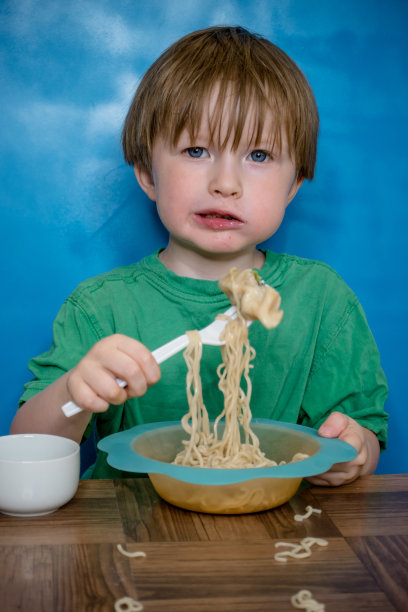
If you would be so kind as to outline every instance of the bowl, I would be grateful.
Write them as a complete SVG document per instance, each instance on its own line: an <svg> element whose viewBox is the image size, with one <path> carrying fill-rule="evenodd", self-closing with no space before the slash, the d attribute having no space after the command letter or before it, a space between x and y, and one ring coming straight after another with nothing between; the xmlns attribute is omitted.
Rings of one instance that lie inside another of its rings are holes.
<svg viewBox="0 0 408 612"><path fill-rule="evenodd" d="M241 514L267 510L287 502L296 492L303 478L325 472L335 463L352 460L358 454L354 447L340 440L320 437L314 429L299 425L263 419L253 419L251 423L252 430L260 439L260 447L271 460L289 462L295 453L301 452L310 455L307 459L294 463L269 467L241 469L217 469L193 467L172 464L173 459L183 447L182 441L189 438L179 422L169 422L140 425L104 438L98 444L98 448L107 453L107 461L113 467L130 472L147 473L156 491L164 500L178 507L199 512L222 514Z"/></svg>
<svg viewBox="0 0 408 612"><path fill-rule="evenodd" d="M19 434L0 437L0 513L15 516L31 516L44 515L53 512L66 503L74 496L78 488L80 467L80 456L79 445L72 440L58 436L41 434Z"/></svg>

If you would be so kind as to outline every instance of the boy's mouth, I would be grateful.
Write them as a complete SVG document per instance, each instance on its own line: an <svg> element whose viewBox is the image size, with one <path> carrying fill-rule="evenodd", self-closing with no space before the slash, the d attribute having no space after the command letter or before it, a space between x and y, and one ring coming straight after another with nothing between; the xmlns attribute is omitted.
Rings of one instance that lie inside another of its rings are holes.
<svg viewBox="0 0 408 612"><path fill-rule="evenodd" d="M208 210L197 213L197 218L200 223L201 224L210 229L221 230L232 229L240 227L243 225L243 220L227 211L223 212L218 210Z"/></svg>
<svg viewBox="0 0 408 612"><path fill-rule="evenodd" d="M223 219L235 221L240 222L242 222L242 220L236 216L231 214L230 212L225 212L214 210L209 210L207 211L200 212L197 214L201 217L211 219L211 218L218 219Z"/></svg>
<svg viewBox="0 0 408 612"><path fill-rule="evenodd" d="M228 215L223 215L215 213L205 213L199 215L209 218L219 218L231 220L236 220L236 217L235 217Z"/></svg>

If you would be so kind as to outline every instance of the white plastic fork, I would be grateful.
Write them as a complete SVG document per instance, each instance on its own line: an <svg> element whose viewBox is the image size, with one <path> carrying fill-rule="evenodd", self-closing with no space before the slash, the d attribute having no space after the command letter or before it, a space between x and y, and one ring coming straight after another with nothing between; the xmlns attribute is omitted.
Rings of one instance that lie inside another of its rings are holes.
<svg viewBox="0 0 408 612"><path fill-rule="evenodd" d="M186 348L189 342L187 334L183 334L153 351L152 354L158 364L163 362L177 353ZM216 319L210 324L199 331L202 343L209 345L220 345L225 344L220 340L220 336L226 325L229 319ZM68 401L61 408L66 417L70 417L82 411L80 407L72 401ZM227 317L234 319L237 315L236 307L232 306L223 314ZM126 381L116 377L117 384L123 388L127 386ZM248 320L248 325L251 323Z"/></svg>

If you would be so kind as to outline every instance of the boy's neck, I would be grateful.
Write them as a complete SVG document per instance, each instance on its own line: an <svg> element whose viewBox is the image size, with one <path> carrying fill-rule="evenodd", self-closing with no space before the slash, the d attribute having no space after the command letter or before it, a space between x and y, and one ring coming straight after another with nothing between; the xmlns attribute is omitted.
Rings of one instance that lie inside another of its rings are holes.
<svg viewBox="0 0 408 612"><path fill-rule="evenodd" d="M255 248L241 253L229 254L207 254L184 248L171 242L159 255L159 259L166 267L169 270L180 276L184 276L204 280L218 280L227 273L234 267L241 269L256 268L260 269L263 265L265 260L264 254Z"/></svg>

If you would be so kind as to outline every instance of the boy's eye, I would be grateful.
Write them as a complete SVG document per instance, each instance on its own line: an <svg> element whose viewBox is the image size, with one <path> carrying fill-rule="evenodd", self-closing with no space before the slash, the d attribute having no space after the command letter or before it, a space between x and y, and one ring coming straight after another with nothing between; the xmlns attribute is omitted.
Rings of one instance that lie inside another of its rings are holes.
<svg viewBox="0 0 408 612"><path fill-rule="evenodd" d="M252 152L251 152L249 158L253 161L258 162L262 162L266 161L270 159L270 155L266 152L261 150L256 150Z"/></svg>
<svg viewBox="0 0 408 612"><path fill-rule="evenodd" d="M201 147L190 147L186 149L187 154L191 157L194 158L208 157L208 153L205 148Z"/></svg>

